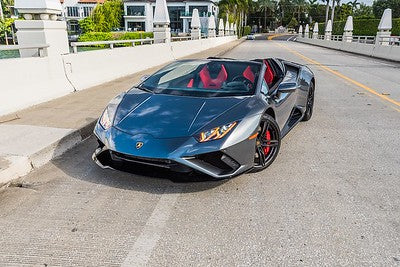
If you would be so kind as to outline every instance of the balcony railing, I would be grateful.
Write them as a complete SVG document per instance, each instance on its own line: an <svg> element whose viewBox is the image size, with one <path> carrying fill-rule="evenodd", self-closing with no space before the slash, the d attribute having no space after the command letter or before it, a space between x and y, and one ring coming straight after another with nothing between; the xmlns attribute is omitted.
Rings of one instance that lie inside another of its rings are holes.
<svg viewBox="0 0 400 267"><path fill-rule="evenodd" d="M184 12L184 11L180 13L180 16L183 17L192 17L192 14L194 13L190 12ZM207 17L211 16L211 12L199 12L199 16L202 17Z"/></svg>

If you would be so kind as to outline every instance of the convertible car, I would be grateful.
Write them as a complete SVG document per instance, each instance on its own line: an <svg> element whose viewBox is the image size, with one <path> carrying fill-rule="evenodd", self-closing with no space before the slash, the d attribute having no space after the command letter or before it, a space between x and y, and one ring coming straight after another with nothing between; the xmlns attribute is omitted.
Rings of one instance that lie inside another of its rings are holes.
<svg viewBox="0 0 400 267"><path fill-rule="evenodd" d="M94 129L94 133L98 140L99 146L92 155L94 160L100 167L118 169L126 164L134 166L148 165L188 173L199 172L217 179L229 178L247 171L260 171L269 166L277 157L283 137L299 122L309 120L313 112L315 81L314 75L308 67L280 59L273 58L249 60L250 61L219 58L210 58L202 60L187 60L175 61L150 76L143 78L140 84L114 98L105 109Z"/></svg>

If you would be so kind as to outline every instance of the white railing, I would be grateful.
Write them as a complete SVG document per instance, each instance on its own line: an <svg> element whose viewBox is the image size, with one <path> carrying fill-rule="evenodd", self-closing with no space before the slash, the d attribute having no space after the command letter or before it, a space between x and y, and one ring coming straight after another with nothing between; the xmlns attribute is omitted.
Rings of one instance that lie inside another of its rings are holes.
<svg viewBox="0 0 400 267"><path fill-rule="evenodd" d="M331 38L332 41L342 41L343 40L343 36L341 35L332 35Z"/></svg>
<svg viewBox="0 0 400 267"><path fill-rule="evenodd" d="M368 44L375 44L375 36L352 36L352 42Z"/></svg>
<svg viewBox="0 0 400 267"><path fill-rule="evenodd" d="M71 42L71 45L74 53L78 53L78 47L80 47L103 46L101 45L107 46L111 49L113 49L115 45L124 44L130 44L134 46L139 43L141 45L149 44L153 44L155 39L151 38L147 38L145 39L138 39L122 40L102 41L82 42Z"/></svg>
<svg viewBox="0 0 400 267"><path fill-rule="evenodd" d="M380 44L385 45L396 46L400 46L400 36L392 36L388 37L379 37L379 40Z"/></svg>
<svg viewBox="0 0 400 267"><path fill-rule="evenodd" d="M37 49L38 53L37 54L38 57L43 57L47 56L47 48L50 46L47 44L34 44L30 45L0 45L0 51L9 51L16 50L33 49L31 50Z"/></svg>
<svg viewBox="0 0 400 267"><path fill-rule="evenodd" d="M171 41L173 42L182 41L190 40L193 38L190 36L183 36L179 37L171 37Z"/></svg>

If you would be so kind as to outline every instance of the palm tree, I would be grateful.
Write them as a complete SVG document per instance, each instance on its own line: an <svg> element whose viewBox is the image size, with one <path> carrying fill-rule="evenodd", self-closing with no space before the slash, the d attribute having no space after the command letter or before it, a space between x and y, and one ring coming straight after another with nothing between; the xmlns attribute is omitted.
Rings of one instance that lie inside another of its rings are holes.
<svg viewBox="0 0 400 267"><path fill-rule="evenodd" d="M360 2L357 1L359 0L354 0L348 3L351 7L352 6L353 11L357 9L358 6L360 6Z"/></svg>
<svg viewBox="0 0 400 267"><path fill-rule="evenodd" d="M326 6L325 19L325 25L327 25L329 13L329 1L331 0L322 0L322 2L326 2Z"/></svg>
<svg viewBox="0 0 400 267"><path fill-rule="evenodd" d="M220 13L220 17L225 17L225 16L229 17L228 14L231 15L230 19L234 21L240 27L239 32L243 27L243 26L246 22L246 14L251 7L252 3L251 0L221 0L219 3Z"/></svg>
<svg viewBox="0 0 400 267"><path fill-rule="evenodd" d="M310 6L314 7L315 6L318 4L318 0L308 0Z"/></svg>
<svg viewBox="0 0 400 267"><path fill-rule="evenodd" d="M340 1L342 0L332 0L332 8L331 17L332 25L333 27L335 12L335 4L336 2L338 6L340 5Z"/></svg>
<svg viewBox="0 0 400 267"><path fill-rule="evenodd" d="M305 10L306 5L306 1L304 0L295 0L293 1L296 7L296 12L298 16L298 19L296 20L300 21L300 18L301 12Z"/></svg>
<svg viewBox="0 0 400 267"><path fill-rule="evenodd" d="M263 11L264 13L264 26L266 29L267 25L267 13L271 13L270 14L274 12L276 6L276 2L273 0L261 0L258 2L259 4L260 11Z"/></svg>

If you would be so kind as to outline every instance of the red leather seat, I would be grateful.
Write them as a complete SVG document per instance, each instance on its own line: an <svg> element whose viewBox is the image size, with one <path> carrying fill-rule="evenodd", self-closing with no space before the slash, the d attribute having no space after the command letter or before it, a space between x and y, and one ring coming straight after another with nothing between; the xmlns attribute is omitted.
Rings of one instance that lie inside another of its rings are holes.
<svg viewBox="0 0 400 267"><path fill-rule="evenodd" d="M227 72L223 64L222 66L221 64L221 68L216 78L212 78L209 71L207 65L203 67L203 69L199 72L199 76L203 86L203 88L212 89L219 89L221 88L223 83L227 80L228 76Z"/></svg>
<svg viewBox="0 0 400 267"><path fill-rule="evenodd" d="M265 64L267 68L265 73L264 78L268 85L269 86L271 86L273 82L275 75L267 60L264 60L264 64Z"/></svg>
<svg viewBox="0 0 400 267"><path fill-rule="evenodd" d="M254 83L255 79L255 75L254 74L249 65L243 72L243 77L244 77L253 83Z"/></svg>

